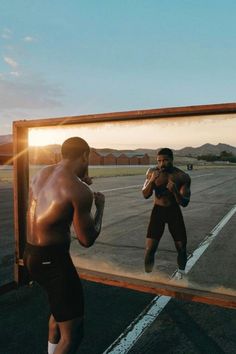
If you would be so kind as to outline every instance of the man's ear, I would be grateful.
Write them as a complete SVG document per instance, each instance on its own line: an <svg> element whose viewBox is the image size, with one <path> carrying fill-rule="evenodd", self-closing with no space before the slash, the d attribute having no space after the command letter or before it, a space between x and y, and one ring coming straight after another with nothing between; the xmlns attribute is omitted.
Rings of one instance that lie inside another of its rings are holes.
<svg viewBox="0 0 236 354"><path fill-rule="evenodd" d="M81 159L85 162L89 160L89 154L85 151L84 151L81 157L83 158Z"/></svg>

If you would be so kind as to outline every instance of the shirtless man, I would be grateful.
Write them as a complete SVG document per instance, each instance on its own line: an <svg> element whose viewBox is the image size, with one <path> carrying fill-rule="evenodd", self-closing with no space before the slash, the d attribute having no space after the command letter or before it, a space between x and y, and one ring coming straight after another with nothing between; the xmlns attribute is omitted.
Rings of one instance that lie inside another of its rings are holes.
<svg viewBox="0 0 236 354"><path fill-rule="evenodd" d="M185 226L180 206L185 207L187 206L190 200L190 187L191 181L189 175L176 167L173 166L173 152L168 148L162 148L157 155L157 168L150 168L147 172L145 181L142 190L143 195L146 199L150 197L154 190L155 195L154 204L152 211L147 233L145 257L145 271L150 272L152 271L154 264L155 253L161 238L164 232L165 224L167 223L170 232L174 240L178 255L177 257L178 269L176 276L177 279L181 279L184 273L187 260L187 254L186 250L187 240Z"/></svg>
<svg viewBox="0 0 236 354"><path fill-rule="evenodd" d="M71 240L70 229L72 222L80 245L89 247L93 245L101 230L102 221L105 199L102 193L93 193L88 185L92 183L88 175L89 146L86 141L76 136L67 140L61 145L62 159L59 163L44 168L36 174L31 183L29 197L27 242L24 254L24 262L32 279L38 282L47 291L51 314L49 321L49 333L48 354L63 354L75 353L83 337L83 327L84 305L82 286L79 277L69 254L69 249ZM95 216L90 215L93 202L94 201L96 209Z"/></svg>

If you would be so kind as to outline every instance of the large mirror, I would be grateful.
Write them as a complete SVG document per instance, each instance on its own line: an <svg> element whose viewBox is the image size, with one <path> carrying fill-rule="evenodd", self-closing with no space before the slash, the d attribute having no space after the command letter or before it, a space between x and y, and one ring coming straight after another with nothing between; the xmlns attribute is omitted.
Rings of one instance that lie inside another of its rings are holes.
<svg viewBox="0 0 236 354"><path fill-rule="evenodd" d="M102 232L93 247L86 249L79 244L72 228L71 253L75 264L78 268L118 275L145 281L172 284L193 289L200 289L227 295L236 295L235 258L234 235L236 223L236 114L223 114L219 115L137 120L121 122L104 122L52 127L33 128L29 129L29 159L31 176L44 165L58 162L60 158L60 145L66 138L73 136L80 136L87 140L91 148L89 174L93 179L92 190L104 192L106 199L106 204ZM144 260L146 236L154 198L145 199L141 192L147 169L156 166L157 149L165 147L172 148L174 155L174 164L191 177L191 199L189 205L182 210L187 232L187 249L188 259L185 276L180 280L175 277L177 266L177 252L167 225L155 256L155 262L152 272L146 273L144 267Z"/></svg>
<svg viewBox="0 0 236 354"><path fill-rule="evenodd" d="M236 214L236 113L180 117L178 117L125 121L114 121L55 126L51 127L38 127L29 129L29 163L31 176L44 165L58 162L60 158L60 146L65 139L72 136L79 136L87 140L91 148L89 174L93 179L92 190L105 193L106 203L102 232L93 247L86 249L80 246L72 229L71 253L78 270L96 272L108 274L110 279L117 276L126 277L141 284L164 284L169 287L175 286L193 291L204 291L225 296L236 296L235 261L236 257L235 238ZM186 267L186 275L181 279L176 279L177 253L171 234L166 226L155 256L155 262L152 272L146 273L144 267L144 256L147 230L155 196L145 199L141 193L147 169L156 166L157 150L164 147L172 148L174 155L174 165L189 175L191 179L191 197L189 205L185 208L181 207L187 231L187 249L188 259Z"/></svg>

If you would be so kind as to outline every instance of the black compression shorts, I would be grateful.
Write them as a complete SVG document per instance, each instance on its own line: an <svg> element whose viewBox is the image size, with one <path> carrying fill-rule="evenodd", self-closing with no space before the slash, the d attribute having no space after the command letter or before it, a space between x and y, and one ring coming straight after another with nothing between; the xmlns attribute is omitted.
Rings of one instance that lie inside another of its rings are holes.
<svg viewBox="0 0 236 354"><path fill-rule="evenodd" d="M165 225L167 223L170 232L175 242L176 241L181 241L185 244L187 243L186 230L181 210L178 204L173 205L168 207L160 206L155 204L152 211L148 228L147 233L147 238L151 238L155 239L159 241L164 233Z"/></svg>
<svg viewBox="0 0 236 354"><path fill-rule="evenodd" d="M72 262L69 252L69 245L63 245L37 246L26 244L24 255L24 262L29 272L31 279L39 283L47 293L52 314L57 322L61 322L73 319L79 317L83 317L84 313L84 300L82 287L79 276Z"/></svg>

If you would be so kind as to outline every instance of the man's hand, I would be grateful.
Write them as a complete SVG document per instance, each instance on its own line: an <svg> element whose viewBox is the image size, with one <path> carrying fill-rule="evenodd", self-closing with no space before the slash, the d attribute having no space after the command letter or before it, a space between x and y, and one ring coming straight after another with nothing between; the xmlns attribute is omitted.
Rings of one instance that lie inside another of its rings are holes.
<svg viewBox="0 0 236 354"><path fill-rule="evenodd" d="M156 169L150 168L147 173L147 178L150 182L154 182L157 177L159 176L160 172L160 171Z"/></svg>
<svg viewBox="0 0 236 354"><path fill-rule="evenodd" d="M85 175L82 179L82 181L88 185L91 185L93 183L92 178L86 175L86 177Z"/></svg>
<svg viewBox="0 0 236 354"><path fill-rule="evenodd" d="M167 187L167 188L170 192L174 194L178 193L177 187L175 183L173 181L169 180L166 187Z"/></svg>
<svg viewBox="0 0 236 354"><path fill-rule="evenodd" d="M142 188L142 193L145 199L147 199L152 195L153 191L153 185L155 180L159 175L159 170L156 169L158 168L149 168L146 173L146 179Z"/></svg>
<svg viewBox="0 0 236 354"><path fill-rule="evenodd" d="M95 206L98 208L103 208L105 203L105 198L104 194L103 194L100 192L94 192L94 198Z"/></svg>

